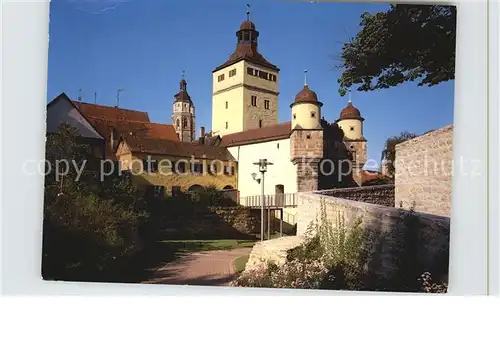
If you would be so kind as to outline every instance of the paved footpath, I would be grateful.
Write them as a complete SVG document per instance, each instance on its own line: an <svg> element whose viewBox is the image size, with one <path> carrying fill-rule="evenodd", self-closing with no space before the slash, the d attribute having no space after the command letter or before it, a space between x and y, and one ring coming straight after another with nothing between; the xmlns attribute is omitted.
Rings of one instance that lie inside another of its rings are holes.
<svg viewBox="0 0 500 351"><path fill-rule="evenodd" d="M207 251L191 253L187 254L176 260L167 264L156 271L154 278L144 283L157 284L195 285L214 286L227 286L235 278L236 274L233 261L238 257L250 254L251 248L236 248L238 249L227 250Z"/></svg>

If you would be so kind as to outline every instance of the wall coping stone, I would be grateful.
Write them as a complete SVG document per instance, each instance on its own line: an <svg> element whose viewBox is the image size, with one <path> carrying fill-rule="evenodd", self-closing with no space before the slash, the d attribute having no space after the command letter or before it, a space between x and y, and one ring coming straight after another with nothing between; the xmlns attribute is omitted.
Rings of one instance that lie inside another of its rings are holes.
<svg viewBox="0 0 500 351"><path fill-rule="evenodd" d="M299 201L301 197L312 198L317 197L331 203L336 203L340 205L348 206L362 209L368 212L375 212L379 213L384 212L384 215L393 216L399 216L403 213L409 213L410 211L405 209L374 204L370 203L362 202L341 198L325 195L314 193L303 193L299 194ZM436 215L427 213L419 212L415 211L416 215L423 219L436 220L444 222L449 224L450 220L450 217Z"/></svg>

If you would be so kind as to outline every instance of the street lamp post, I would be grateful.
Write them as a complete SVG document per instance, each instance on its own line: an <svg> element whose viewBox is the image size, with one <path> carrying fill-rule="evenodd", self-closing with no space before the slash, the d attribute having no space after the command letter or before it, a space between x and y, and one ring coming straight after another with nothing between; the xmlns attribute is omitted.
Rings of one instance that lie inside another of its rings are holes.
<svg viewBox="0 0 500 351"><path fill-rule="evenodd" d="M259 166L259 172L261 173L261 177L260 181L261 185L261 241L265 240L264 239L264 210L265 206L264 189L264 183L265 173L267 170L267 166L269 165L273 165L273 163L267 161L267 159L259 159L259 162L252 163Z"/></svg>

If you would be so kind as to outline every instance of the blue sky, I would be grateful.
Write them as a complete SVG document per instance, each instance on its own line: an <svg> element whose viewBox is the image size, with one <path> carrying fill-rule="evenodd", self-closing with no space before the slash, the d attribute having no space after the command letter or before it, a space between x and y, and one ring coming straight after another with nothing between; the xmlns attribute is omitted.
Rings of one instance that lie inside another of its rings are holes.
<svg viewBox="0 0 500 351"><path fill-rule="evenodd" d="M170 123L172 96L178 91L182 70L186 71L189 92L196 107L196 125L210 130L211 116L212 70L227 59L236 46L236 32L245 16L247 0L194 0L176 1L154 0L51 0L48 82L48 102L63 91L76 100L79 89L83 89L84 101L93 102L96 91L98 104L115 105L117 89L123 88L120 99L120 107L147 111L154 122ZM349 98L339 96L337 79L340 73L331 67L335 64L331 56L340 53L341 43L359 31L360 15L364 12L384 11L388 5L374 4L323 3L259 1L251 1L252 11L251 17L260 32L259 51L280 69L279 122L290 120L290 103L303 85L303 70L308 68L308 83L324 104L322 112L328 121L335 120ZM408 84L373 92L353 92L353 102L365 118L364 134L368 141L368 158L379 160L384 140L403 131L421 133L453 123L453 82L447 82L431 88Z"/></svg>

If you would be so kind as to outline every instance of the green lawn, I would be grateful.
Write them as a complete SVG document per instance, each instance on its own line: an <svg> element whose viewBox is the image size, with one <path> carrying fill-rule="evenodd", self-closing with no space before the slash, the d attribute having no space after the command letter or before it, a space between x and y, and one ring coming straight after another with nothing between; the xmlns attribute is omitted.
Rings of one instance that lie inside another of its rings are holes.
<svg viewBox="0 0 500 351"><path fill-rule="evenodd" d="M237 260L234 261L235 271L238 273L240 273L244 271L247 261L248 263L249 255L244 255L246 256L241 256L235 259Z"/></svg>
<svg viewBox="0 0 500 351"><path fill-rule="evenodd" d="M157 242L160 244L164 244L167 246L175 246L178 250L178 252L190 252L199 251L222 250L228 250L236 248L253 247L256 242L257 241L249 240L222 239L218 240L164 240Z"/></svg>

